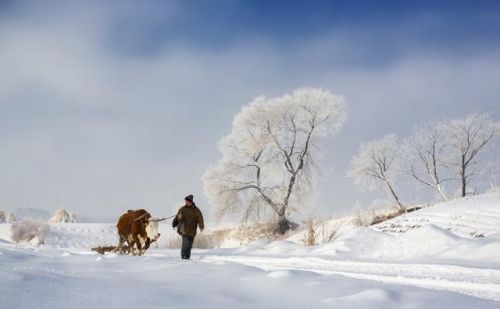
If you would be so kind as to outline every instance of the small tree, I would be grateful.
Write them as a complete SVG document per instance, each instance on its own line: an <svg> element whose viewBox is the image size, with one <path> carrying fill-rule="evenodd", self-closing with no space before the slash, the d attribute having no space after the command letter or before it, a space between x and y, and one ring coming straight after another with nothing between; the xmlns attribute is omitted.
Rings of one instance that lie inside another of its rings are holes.
<svg viewBox="0 0 500 309"><path fill-rule="evenodd" d="M51 223L78 223L78 221L77 216L63 208L61 208L57 210L53 216L49 221Z"/></svg>
<svg viewBox="0 0 500 309"><path fill-rule="evenodd" d="M0 223L7 223L7 214L5 210L0 209Z"/></svg>
<svg viewBox="0 0 500 309"><path fill-rule="evenodd" d="M259 97L247 106L234 118L232 132L222 139L219 147L223 157L216 166L210 168L203 177L205 192L215 206L215 217L219 219L227 215L242 214L243 220L256 219L271 212L278 218L278 230L282 235L290 228L289 213L301 205L312 193L312 176L311 171L318 149L320 139L338 130L344 122L345 116L343 99L322 89L299 89L288 95L276 98Z"/></svg>
<svg viewBox="0 0 500 309"><path fill-rule="evenodd" d="M486 173L488 166L488 161L484 159L483 155L493 143L492 142L497 135L500 128L499 123L494 121L488 113L475 113L465 118L457 120L450 121L447 126L448 134L448 143L450 146L450 152L447 159L447 164L457 173L460 183L460 191L463 198L467 193L467 187L471 178L477 174Z"/></svg>
<svg viewBox="0 0 500 309"><path fill-rule="evenodd" d="M356 184L360 185L364 188L372 190L378 187L384 188L395 201L400 210L405 210L395 189L394 185L396 177L401 173L400 151L397 136L390 134L381 139L366 144L362 144L359 153L351 162L351 169L348 173L348 176L353 178Z"/></svg>
<svg viewBox="0 0 500 309"><path fill-rule="evenodd" d="M12 213L6 212L5 210L1 209L0 210L0 223L7 223L12 224L10 223L15 223L17 220L16 216Z"/></svg>
<svg viewBox="0 0 500 309"><path fill-rule="evenodd" d="M7 215L6 222L11 224L17 222L17 217L12 213L8 213Z"/></svg>
<svg viewBox="0 0 500 309"><path fill-rule="evenodd" d="M451 180L445 176L447 172L447 167L445 163L448 147L447 148L446 126L443 122L430 125L425 125L414 130L413 135L407 140L406 147L405 159L406 157L405 168L406 172L419 182L424 185L435 190L443 201L447 201L448 199L443 186L443 182Z"/></svg>

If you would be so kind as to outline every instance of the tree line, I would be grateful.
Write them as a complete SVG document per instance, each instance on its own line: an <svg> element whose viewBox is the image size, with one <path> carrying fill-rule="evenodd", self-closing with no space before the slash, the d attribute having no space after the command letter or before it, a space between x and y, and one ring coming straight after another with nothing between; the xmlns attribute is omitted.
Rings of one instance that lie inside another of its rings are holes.
<svg viewBox="0 0 500 309"><path fill-rule="evenodd" d="M404 180L408 181L412 180L434 192L442 201L446 201L453 197L464 197L469 194L477 194L477 182L482 180L490 173L496 158L494 154L497 138L500 131L500 123L496 122L489 113L477 112L462 119L445 120L416 127L409 137L401 139L392 134L361 145L359 152L352 161L348 176L353 178L355 182L363 188L371 190L382 188L391 196L400 209L404 211L404 205L396 188L396 184Z"/></svg>
<svg viewBox="0 0 500 309"><path fill-rule="evenodd" d="M276 232L283 234L294 226L288 217L307 202L314 193L314 168L319 168L317 160L323 141L339 131L346 119L345 104L343 97L335 95L326 90L313 88L302 88L280 97L259 97L246 106L234 118L231 132L222 138L218 146L222 156L216 164L208 169L203 177L204 190L214 207L215 218L232 217L246 221L276 218ZM450 196L448 184L459 182L461 196L469 195L472 181L488 171L490 161L486 160L486 153L491 150L500 127L487 113L475 113L463 119L444 121L417 127L409 138L401 139L392 134L371 142L362 144L359 152L352 161L348 176L354 179L355 183L369 189L384 188L402 211L406 208L398 193L397 180L403 175L432 190L443 200L448 200Z"/></svg>

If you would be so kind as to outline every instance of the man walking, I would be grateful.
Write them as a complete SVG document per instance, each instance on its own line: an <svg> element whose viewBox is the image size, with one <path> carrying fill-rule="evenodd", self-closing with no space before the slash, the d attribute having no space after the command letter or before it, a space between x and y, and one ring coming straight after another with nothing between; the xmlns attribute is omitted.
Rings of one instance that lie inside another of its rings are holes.
<svg viewBox="0 0 500 309"><path fill-rule="evenodd" d="M193 200L193 195L189 195L185 197L185 205L179 209L177 214L172 223L173 228L177 227L177 231L182 237L182 242L181 255L182 259L190 259L191 251L198 226L200 229L200 233L204 228L204 222L202 214L200 210L196 206Z"/></svg>

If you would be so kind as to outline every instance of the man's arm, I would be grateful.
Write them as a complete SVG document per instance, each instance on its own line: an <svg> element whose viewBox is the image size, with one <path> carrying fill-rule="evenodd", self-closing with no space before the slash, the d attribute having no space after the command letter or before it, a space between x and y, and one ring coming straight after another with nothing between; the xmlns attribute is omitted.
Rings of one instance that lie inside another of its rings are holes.
<svg viewBox="0 0 500 309"><path fill-rule="evenodd" d="M201 232L202 231L204 230L204 221L202 213L200 210L198 210L199 214L197 220L198 228L199 226Z"/></svg>
<svg viewBox="0 0 500 309"><path fill-rule="evenodd" d="M177 214L173 220L172 223L172 227L174 228L178 226L180 222L181 216L182 218L181 212L180 208Z"/></svg>

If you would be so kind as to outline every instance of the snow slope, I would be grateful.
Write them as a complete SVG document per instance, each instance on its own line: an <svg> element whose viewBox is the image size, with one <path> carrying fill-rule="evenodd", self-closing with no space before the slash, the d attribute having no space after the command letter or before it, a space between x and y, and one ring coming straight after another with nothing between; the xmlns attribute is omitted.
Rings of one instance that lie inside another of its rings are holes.
<svg viewBox="0 0 500 309"><path fill-rule="evenodd" d="M416 212L408 214L369 228L361 228L346 232L333 242L313 247L303 247L292 241L257 241L242 247L205 250L195 250L191 261L180 261L178 251L153 247L142 257L110 255L100 256L88 249L94 246L115 244L117 239L114 224L52 224L44 246L34 248L12 244L9 237L9 224L0 224L0 308L137 308L186 308L191 307L214 308L427 308L500 308L500 262L497 257L500 250L500 235L494 222L500 222L497 212L500 204L500 195L490 194L441 204ZM178 237L168 224L160 225L161 237Z"/></svg>
<svg viewBox="0 0 500 309"><path fill-rule="evenodd" d="M395 218L384 222L374 227L377 230L390 233L402 233L415 228L429 224L433 224L463 237L474 238L478 238L496 233L500 233L500 197L499 193L491 193L477 196L472 196L443 203Z"/></svg>

